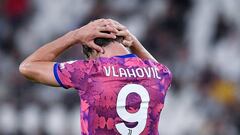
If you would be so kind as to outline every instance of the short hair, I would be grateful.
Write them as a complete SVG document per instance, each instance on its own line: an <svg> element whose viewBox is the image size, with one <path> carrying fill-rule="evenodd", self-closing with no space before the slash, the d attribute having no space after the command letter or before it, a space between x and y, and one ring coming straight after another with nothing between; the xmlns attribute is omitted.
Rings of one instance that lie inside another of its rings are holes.
<svg viewBox="0 0 240 135"><path fill-rule="evenodd" d="M116 39L104 38L95 38L94 41L95 44L101 47L104 47L110 44L111 43L116 41L117 42L122 43L124 38L125 37L119 36L117 36ZM86 45L82 45L83 47L83 52L86 57L87 58L88 58L92 55L93 51L94 50Z"/></svg>

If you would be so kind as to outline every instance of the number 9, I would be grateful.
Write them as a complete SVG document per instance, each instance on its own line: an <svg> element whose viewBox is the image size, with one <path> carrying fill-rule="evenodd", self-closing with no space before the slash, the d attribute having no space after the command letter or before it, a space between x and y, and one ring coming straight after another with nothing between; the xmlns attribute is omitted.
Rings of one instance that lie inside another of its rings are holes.
<svg viewBox="0 0 240 135"><path fill-rule="evenodd" d="M135 84L129 84L125 86L120 90L120 91L117 98L117 112L120 118L125 121L130 122L138 122L137 126L133 128L129 128L123 123L119 123L115 125L119 133L123 135L139 135L145 128L147 120L147 116L149 103L150 99L148 91L141 85ZM140 108L137 113L130 113L125 109L127 97L130 93L136 93L141 97L141 101Z"/></svg>

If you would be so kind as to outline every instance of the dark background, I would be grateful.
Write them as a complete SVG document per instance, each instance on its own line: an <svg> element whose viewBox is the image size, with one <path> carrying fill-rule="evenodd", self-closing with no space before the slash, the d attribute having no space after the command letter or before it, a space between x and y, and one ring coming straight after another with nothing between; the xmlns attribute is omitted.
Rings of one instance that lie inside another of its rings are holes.
<svg viewBox="0 0 240 135"><path fill-rule="evenodd" d="M79 99L77 93L73 90L64 90L61 88L53 88L29 82L19 74L18 67L21 61L35 50L44 44L51 41L69 31L77 28L85 24L94 19L103 18L101 17L115 19L126 26L160 62L168 66L173 73L174 78L172 86L167 96L164 110L160 122L159 127L161 135L240 135L240 94L239 90L240 74L240 0L117 0L41 0L0 0L0 135L79 135ZM63 61L83 58L80 45L77 45L62 55L59 61Z"/></svg>

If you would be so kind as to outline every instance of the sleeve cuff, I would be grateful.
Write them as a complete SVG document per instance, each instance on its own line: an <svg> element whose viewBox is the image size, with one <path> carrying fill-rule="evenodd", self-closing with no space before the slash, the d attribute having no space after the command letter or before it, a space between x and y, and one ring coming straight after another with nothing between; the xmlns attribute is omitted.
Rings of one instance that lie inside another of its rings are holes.
<svg viewBox="0 0 240 135"><path fill-rule="evenodd" d="M54 72L54 76L56 80L60 86L66 89L69 89L65 86L64 86L59 77L58 72L59 63L55 63L54 65L53 72Z"/></svg>

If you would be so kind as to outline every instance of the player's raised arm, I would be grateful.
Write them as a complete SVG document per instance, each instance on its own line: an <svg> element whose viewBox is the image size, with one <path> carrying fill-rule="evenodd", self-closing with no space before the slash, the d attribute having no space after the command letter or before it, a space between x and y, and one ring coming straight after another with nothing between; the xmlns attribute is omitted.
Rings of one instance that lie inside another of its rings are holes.
<svg viewBox="0 0 240 135"><path fill-rule="evenodd" d="M127 47L129 47L132 53L136 54L139 58L146 59L150 59L156 62L158 62L144 47L135 36L132 33L131 34L127 28L118 22L114 20L108 19L111 21L115 24L114 27L115 27L120 31L117 34L117 36L123 36L124 38L123 44Z"/></svg>
<svg viewBox="0 0 240 135"><path fill-rule="evenodd" d="M128 36L132 37L132 45L128 43L131 43L131 40L129 41L126 40L124 43L124 45L129 45L129 47L132 53L136 54L137 56L143 59L150 59L156 62L158 62L144 47L139 41L136 37L129 32L129 36L127 33ZM128 30L126 30L127 32L128 34Z"/></svg>
<svg viewBox="0 0 240 135"><path fill-rule="evenodd" d="M73 45L77 43L83 44L88 46L100 52L103 52L103 49L95 44L94 45L94 40L96 37L109 38L116 38L116 36L114 33L118 32L117 31L116 29L108 25L110 23L102 19L95 21L88 24L76 30L72 31L57 39L51 42L46 44L37 50L32 54L29 56L20 64L19 69L20 73L30 80L48 85L55 86L59 86L59 85L55 79L53 71L53 67L55 63L54 61L60 54ZM103 31L109 31L110 33L111 34L103 33L101 32Z"/></svg>

